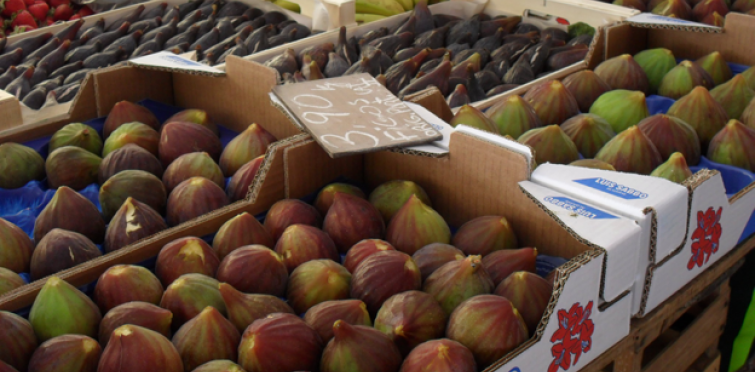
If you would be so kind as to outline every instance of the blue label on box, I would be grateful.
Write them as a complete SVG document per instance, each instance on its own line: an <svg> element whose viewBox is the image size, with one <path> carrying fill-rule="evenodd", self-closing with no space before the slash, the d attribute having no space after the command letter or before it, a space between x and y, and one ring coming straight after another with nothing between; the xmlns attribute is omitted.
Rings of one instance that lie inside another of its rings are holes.
<svg viewBox="0 0 755 372"><path fill-rule="evenodd" d="M567 210L572 212L578 215L592 219L614 219L618 217L589 206L567 197L553 197L549 196L542 199L546 202Z"/></svg>
<svg viewBox="0 0 755 372"><path fill-rule="evenodd" d="M605 193L613 195L626 200L641 199L645 199L649 196L648 194L632 188L622 185L610 180L600 177L592 178L574 180L572 181L584 185Z"/></svg>

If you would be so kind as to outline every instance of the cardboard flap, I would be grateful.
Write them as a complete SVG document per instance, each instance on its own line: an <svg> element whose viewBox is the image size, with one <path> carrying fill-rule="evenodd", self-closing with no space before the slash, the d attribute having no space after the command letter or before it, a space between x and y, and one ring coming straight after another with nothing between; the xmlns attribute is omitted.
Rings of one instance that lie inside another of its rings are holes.
<svg viewBox="0 0 755 372"><path fill-rule="evenodd" d="M2 90L0 90L0 115L3 119L0 123L0 132L23 124L23 120L22 116L20 103L16 97L9 94Z"/></svg>
<svg viewBox="0 0 755 372"><path fill-rule="evenodd" d="M508 138L461 124L455 128L457 132L463 133L497 145L507 149L524 157L530 168L530 172L535 166L534 159L534 155L530 147Z"/></svg>
<svg viewBox="0 0 755 372"><path fill-rule="evenodd" d="M150 69L161 71L177 72L202 75L211 76L222 76L225 74L223 71L205 64L191 60L167 51L163 51L158 53L148 55L134 59L128 61L128 64L139 68Z"/></svg>
<svg viewBox="0 0 755 372"><path fill-rule="evenodd" d="M689 32L704 32L719 33L724 31L719 27L701 23L663 16L650 13L641 13L641 14L628 18L627 22L633 26L647 28L658 28L682 30Z"/></svg>

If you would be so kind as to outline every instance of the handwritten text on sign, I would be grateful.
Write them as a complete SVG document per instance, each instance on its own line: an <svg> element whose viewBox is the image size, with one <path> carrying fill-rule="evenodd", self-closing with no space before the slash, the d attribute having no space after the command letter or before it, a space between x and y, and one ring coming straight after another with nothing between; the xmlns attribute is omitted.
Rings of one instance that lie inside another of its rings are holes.
<svg viewBox="0 0 755 372"><path fill-rule="evenodd" d="M441 134L409 108L369 74L359 74L338 78L279 86L275 87L273 91L289 110L332 157L350 154L427 143L443 138Z"/></svg>

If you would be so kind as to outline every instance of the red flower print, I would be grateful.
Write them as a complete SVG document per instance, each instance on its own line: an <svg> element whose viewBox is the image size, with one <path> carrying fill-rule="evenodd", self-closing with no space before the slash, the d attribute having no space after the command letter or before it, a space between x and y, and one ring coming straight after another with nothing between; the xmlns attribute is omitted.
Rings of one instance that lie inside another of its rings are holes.
<svg viewBox="0 0 755 372"><path fill-rule="evenodd" d="M722 228L720 222L722 211L720 206L716 212L711 206L706 212L697 211L697 226L691 237L692 242L691 247L691 256L687 266L689 271L696 267L701 267L707 263L711 255L719 250L719 240L722 232Z"/></svg>
<svg viewBox="0 0 755 372"><path fill-rule="evenodd" d="M559 327L550 338L553 344L551 351L554 359L549 367L548 372L558 372L559 369L568 370L572 365L577 363L582 353L588 352L591 348L591 337L594 331L594 324L590 317L592 312L593 302L591 301L583 308L579 303L575 303L567 313L563 308L557 312L559 323Z"/></svg>

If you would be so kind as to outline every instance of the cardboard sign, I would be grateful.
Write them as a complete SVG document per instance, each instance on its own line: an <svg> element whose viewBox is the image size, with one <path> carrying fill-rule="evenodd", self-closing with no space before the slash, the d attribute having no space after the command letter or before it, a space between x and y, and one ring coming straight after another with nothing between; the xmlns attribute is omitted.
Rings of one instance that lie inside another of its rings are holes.
<svg viewBox="0 0 755 372"><path fill-rule="evenodd" d="M391 148L428 143L442 139L442 135L431 124L424 120L370 75L363 73L336 78L277 86L272 91L273 104L278 105L299 125L313 136L332 158L358 153L372 152Z"/></svg>

